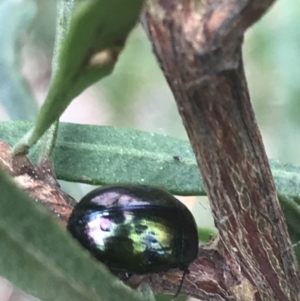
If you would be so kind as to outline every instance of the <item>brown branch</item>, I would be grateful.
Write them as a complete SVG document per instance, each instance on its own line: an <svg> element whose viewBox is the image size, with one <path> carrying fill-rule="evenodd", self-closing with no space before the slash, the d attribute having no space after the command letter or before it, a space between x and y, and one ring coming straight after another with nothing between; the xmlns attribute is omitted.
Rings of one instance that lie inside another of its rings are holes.
<svg viewBox="0 0 300 301"><path fill-rule="evenodd" d="M148 1L142 18L142 22L152 42L155 53L176 99L177 105L195 153L211 204L216 226L219 230L221 243L218 250L237 279L230 291L227 286L222 294L217 288L213 292L206 287L214 287L195 282L197 287L193 292L187 288L185 292L207 300L300 300L300 283L297 264L295 259L282 212L278 200L262 140L251 104L244 74L241 50L244 31L259 18L274 1L268 0L208 0L204 1L194 0L154 0ZM209 283L216 282L219 278L206 277ZM170 291L164 282L161 291ZM211 294L220 298L210 299ZM197 268L200 276L201 263ZM248 287L252 293L248 294Z"/></svg>
<svg viewBox="0 0 300 301"><path fill-rule="evenodd" d="M7 173L11 175L17 184L31 195L35 200L43 205L58 218L61 224L65 227L68 219L76 203L76 201L68 194L61 190L60 186L56 179L52 166L49 162L44 161L39 167L35 167L30 161L26 155L14 156L11 155L11 147L4 142L0 140L0 168L3 168Z"/></svg>

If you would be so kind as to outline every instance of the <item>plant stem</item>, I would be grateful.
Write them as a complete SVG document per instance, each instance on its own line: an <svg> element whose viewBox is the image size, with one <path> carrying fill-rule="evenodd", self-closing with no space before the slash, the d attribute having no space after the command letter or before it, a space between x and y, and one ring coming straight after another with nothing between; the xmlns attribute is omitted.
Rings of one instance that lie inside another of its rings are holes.
<svg viewBox="0 0 300 301"><path fill-rule="evenodd" d="M58 68L58 61L59 51L64 40L69 25L76 0L58 0L57 5L57 10L56 33L55 42L54 46L52 62L52 73L51 78L53 78L55 73ZM46 160L51 160L52 149L54 148L58 126L59 121L57 120L50 128L45 134L42 140L42 144L39 159L38 161L40 166ZM30 142L32 139L32 131L31 131L21 138L13 148L13 154L23 154L27 153L29 148Z"/></svg>
<svg viewBox="0 0 300 301"><path fill-rule="evenodd" d="M54 73L57 71L58 65L58 61L59 51L64 40L72 15L73 7L74 9L75 0L59 0L57 3L57 13L56 30L56 34L53 54L52 63L52 78L54 77ZM39 157L38 164L40 166L44 165L46 160L52 162L52 151L55 146L59 122L58 119L49 129L44 136L42 140L42 144Z"/></svg>
<svg viewBox="0 0 300 301"><path fill-rule="evenodd" d="M54 47L52 63L52 78L55 71L56 72L58 64L58 54L69 26L69 25L76 0L58 0L57 5L57 10L58 16L57 14L56 29L56 34Z"/></svg>

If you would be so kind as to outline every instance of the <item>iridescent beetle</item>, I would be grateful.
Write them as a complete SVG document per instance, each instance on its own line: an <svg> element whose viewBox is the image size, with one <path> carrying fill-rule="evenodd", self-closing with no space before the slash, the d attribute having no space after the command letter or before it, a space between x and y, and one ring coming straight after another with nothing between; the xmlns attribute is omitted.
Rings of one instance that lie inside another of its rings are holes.
<svg viewBox="0 0 300 301"><path fill-rule="evenodd" d="M142 274L166 272L172 269L178 268L186 272L189 265L197 258L198 248L198 235L196 223L191 213L186 206L170 194L159 188L142 185L120 185L95 189L84 197L75 207L69 219L67 228L74 237L100 261L104 263L113 273L125 273Z"/></svg>

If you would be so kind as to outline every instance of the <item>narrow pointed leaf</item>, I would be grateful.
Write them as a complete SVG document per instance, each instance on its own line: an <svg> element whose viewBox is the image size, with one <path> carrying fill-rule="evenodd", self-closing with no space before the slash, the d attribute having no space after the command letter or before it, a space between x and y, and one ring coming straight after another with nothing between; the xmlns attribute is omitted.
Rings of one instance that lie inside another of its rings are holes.
<svg viewBox="0 0 300 301"><path fill-rule="evenodd" d="M37 142L54 121L58 119L73 99L85 89L95 82L111 73L117 60L119 54L124 46L127 36L136 23L144 0L112 0L108 1L104 0L87 0L76 2L69 25L69 28L64 35L64 41L60 41L60 46L57 54L57 66L51 80L48 94L32 130L30 130L14 148L15 153L21 153L26 151Z"/></svg>

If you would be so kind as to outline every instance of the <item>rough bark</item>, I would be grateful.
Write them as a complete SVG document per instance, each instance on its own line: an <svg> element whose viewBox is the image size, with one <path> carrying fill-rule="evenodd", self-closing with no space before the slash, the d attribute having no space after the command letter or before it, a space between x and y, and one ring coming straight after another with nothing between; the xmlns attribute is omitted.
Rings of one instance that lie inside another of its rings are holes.
<svg viewBox="0 0 300 301"><path fill-rule="evenodd" d="M283 214L280 207L267 158L251 104L243 68L242 51L243 34L248 27L261 17L274 1L270 0L152 0L147 2L142 19L142 23L148 34L159 62L176 100L177 106L195 153L210 201L216 225L220 234L220 240L215 243L210 256L200 248L198 260L191 266L191 271L183 285L184 292L204 300L300 300L300 283L297 264L293 252ZM155 290L162 292L175 292L180 279L179 274L167 274L158 280L152 279Z"/></svg>
<svg viewBox="0 0 300 301"><path fill-rule="evenodd" d="M36 201L42 204L52 212L59 220L61 224L65 227L68 219L76 203L76 201L68 194L61 190L59 183L57 181L51 162L47 161L43 162L37 167L33 165L26 155L12 156L11 151L11 147L4 142L0 140L0 167L10 175L20 187L27 191Z"/></svg>

